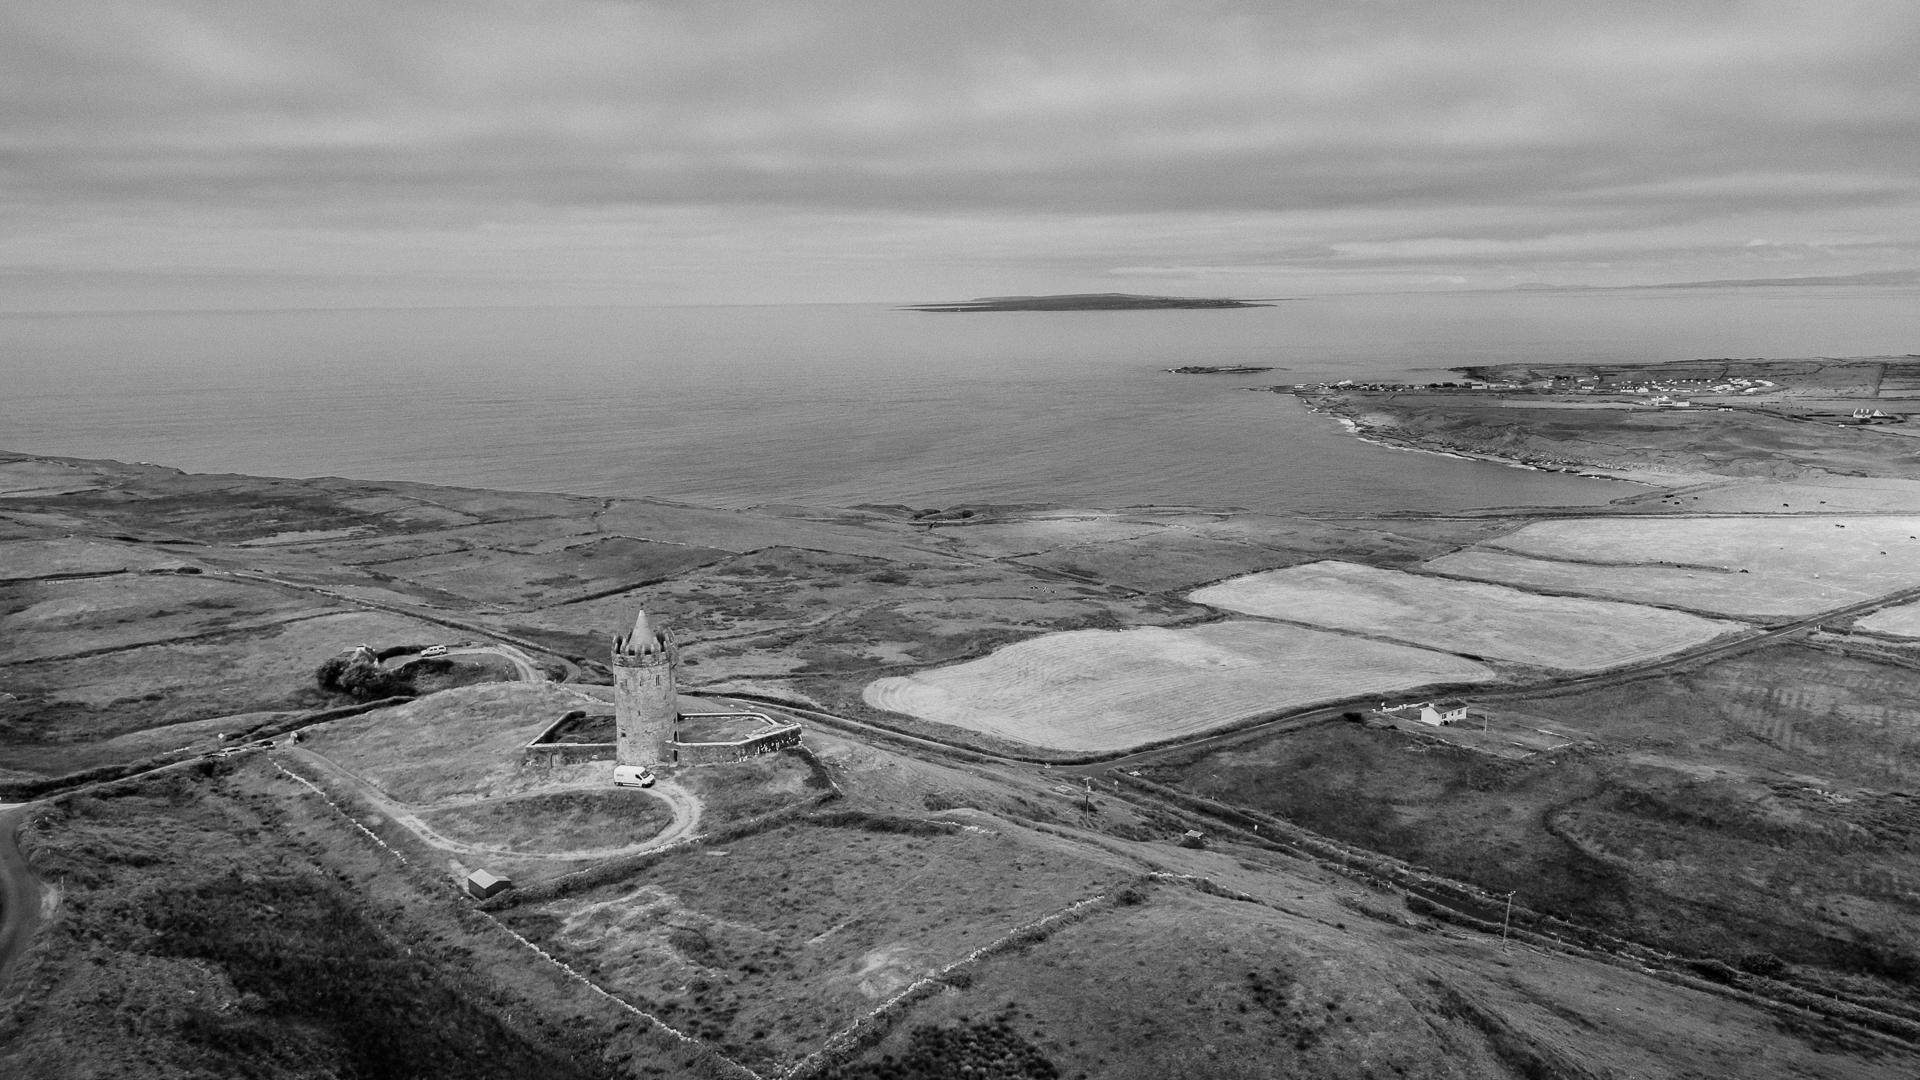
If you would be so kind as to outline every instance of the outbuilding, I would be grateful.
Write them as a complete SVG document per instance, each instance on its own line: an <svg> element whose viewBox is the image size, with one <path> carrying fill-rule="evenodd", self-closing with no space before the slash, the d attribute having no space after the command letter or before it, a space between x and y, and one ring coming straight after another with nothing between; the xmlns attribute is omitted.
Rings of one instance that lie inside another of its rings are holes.
<svg viewBox="0 0 1920 1080"><path fill-rule="evenodd" d="M509 878L492 874L484 869L478 869L469 874L465 880L465 887L469 894L478 899L488 899L511 887L512 883Z"/></svg>

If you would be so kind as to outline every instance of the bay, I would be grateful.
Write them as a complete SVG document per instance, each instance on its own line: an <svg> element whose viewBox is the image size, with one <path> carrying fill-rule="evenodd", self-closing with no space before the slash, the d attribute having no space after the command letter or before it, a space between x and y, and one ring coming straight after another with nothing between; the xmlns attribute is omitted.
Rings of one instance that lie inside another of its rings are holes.
<svg viewBox="0 0 1920 1080"><path fill-rule="evenodd" d="M716 506L1000 503L1233 505L1260 509L1358 512L1601 503L1638 487L1367 445L1284 394L1250 393L1242 387L1342 379L1442 378L1451 365L1505 362L1644 362L1702 357L1903 354L1914 349L1914 292L1805 287L1327 296L1236 310L932 314L868 305L89 313L0 315L0 449L156 462L195 471L297 476L329 475L600 495L651 495ZM1163 369L1191 364L1260 364L1284 369L1253 376L1181 376Z"/></svg>

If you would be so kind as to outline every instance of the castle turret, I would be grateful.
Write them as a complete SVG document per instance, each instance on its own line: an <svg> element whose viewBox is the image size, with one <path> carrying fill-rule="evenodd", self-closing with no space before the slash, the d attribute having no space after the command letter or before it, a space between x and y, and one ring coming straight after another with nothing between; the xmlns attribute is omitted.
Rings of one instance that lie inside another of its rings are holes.
<svg viewBox="0 0 1920 1080"><path fill-rule="evenodd" d="M655 631L644 609L638 613L632 633L614 639L612 651L617 735L616 762L620 765L654 766L668 761L665 745L672 737L678 716L676 674L680 656L670 631Z"/></svg>

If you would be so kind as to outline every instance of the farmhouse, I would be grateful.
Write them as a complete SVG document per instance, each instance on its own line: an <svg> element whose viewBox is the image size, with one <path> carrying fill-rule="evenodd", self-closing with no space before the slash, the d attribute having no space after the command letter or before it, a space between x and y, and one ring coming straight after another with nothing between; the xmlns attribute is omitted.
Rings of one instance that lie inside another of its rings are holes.
<svg viewBox="0 0 1920 1080"><path fill-rule="evenodd" d="M1466 718L1468 705L1465 701L1455 700L1404 703L1394 706L1382 705L1378 712L1391 718L1415 720L1430 726L1449 726Z"/></svg>

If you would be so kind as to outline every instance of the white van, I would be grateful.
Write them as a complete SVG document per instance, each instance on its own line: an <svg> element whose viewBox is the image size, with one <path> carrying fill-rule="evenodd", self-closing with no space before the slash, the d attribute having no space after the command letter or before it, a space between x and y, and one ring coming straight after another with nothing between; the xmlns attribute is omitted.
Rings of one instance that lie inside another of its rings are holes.
<svg viewBox="0 0 1920 1080"><path fill-rule="evenodd" d="M448 647L443 644L435 644L423 649L420 655L423 657L435 657L445 655L448 651Z"/></svg>
<svg viewBox="0 0 1920 1080"><path fill-rule="evenodd" d="M644 767L631 765L617 765L614 771L614 784L618 786L647 788L655 784L655 776Z"/></svg>

